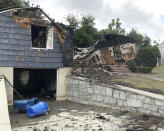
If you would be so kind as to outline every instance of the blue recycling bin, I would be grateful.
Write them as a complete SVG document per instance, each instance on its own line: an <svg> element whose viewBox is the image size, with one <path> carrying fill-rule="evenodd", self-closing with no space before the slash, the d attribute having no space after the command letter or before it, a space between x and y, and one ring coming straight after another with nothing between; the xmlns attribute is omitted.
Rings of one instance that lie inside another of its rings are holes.
<svg viewBox="0 0 164 131"><path fill-rule="evenodd" d="M24 100L17 100L13 102L13 107L19 111L17 112L26 112L27 108L37 103L38 103L38 98L34 97L35 98Z"/></svg>
<svg viewBox="0 0 164 131"><path fill-rule="evenodd" d="M41 101L36 104L32 106L28 107L26 112L27 116L31 118L36 116L46 114L48 111L48 107L46 103L47 102Z"/></svg>

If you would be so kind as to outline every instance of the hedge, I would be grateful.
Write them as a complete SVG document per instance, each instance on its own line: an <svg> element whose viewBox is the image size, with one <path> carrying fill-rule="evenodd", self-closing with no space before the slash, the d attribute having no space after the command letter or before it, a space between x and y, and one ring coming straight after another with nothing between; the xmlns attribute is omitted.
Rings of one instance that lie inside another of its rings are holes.
<svg viewBox="0 0 164 131"><path fill-rule="evenodd" d="M151 67L147 67L139 66L135 66L129 70L133 71L131 72L136 72L147 73L151 73L151 72L153 68Z"/></svg>

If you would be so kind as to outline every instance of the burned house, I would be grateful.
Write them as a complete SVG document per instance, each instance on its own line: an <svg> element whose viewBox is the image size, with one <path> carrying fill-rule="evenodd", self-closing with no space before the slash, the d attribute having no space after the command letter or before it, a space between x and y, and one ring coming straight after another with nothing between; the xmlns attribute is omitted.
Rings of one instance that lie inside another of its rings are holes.
<svg viewBox="0 0 164 131"><path fill-rule="evenodd" d="M0 10L0 75L4 76L9 84L8 85L12 86L19 92L23 95L27 95L35 96L43 90L41 89L48 90L54 92L57 100L61 100L66 98L65 80L65 76L71 71L73 60L73 48L72 39L69 27L59 23L54 22L42 9L38 8L14 8L10 9ZM44 14L44 19L33 18L29 17L23 17L18 15L19 12L38 12ZM13 88L7 88L8 100L9 104L12 104L13 98Z"/></svg>
<svg viewBox="0 0 164 131"><path fill-rule="evenodd" d="M131 38L126 36L118 35L105 35L105 40L101 41L97 41L92 48L84 49L76 49L75 51L75 55L74 57L75 61L80 62L82 61L88 65L96 64L109 65L114 65L123 64L127 62L129 60L135 59L138 49L139 51L139 46L138 42Z"/></svg>

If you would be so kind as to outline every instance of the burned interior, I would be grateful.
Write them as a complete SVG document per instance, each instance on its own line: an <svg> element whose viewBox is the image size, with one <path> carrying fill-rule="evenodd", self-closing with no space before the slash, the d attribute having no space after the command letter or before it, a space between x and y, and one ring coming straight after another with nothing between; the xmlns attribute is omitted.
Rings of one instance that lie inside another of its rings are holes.
<svg viewBox="0 0 164 131"><path fill-rule="evenodd" d="M31 25L31 29L32 41L32 47L41 48L46 48L47 33L47 27L43 26Z"/></svg>
<svg viewBox="0 0 164 131"><path fill-rule="evenodd" d="M31 31L32 43L32 47L35 48L40 48L53 49L53 27L48 27L44 26L34 25L32 23L31 27Z"/></svg>
<svg viewBox="0 0 164 131"><path fill-rule="evenodd" d="M56 88L57 74L57 70L55 69L23 69L15 68L14 71L14 87L18 92L24 96L29 97L34 97L38 96L43 97L43 96L54 97L56 92ZM16 93L15 96L16 98Z"/></svg>

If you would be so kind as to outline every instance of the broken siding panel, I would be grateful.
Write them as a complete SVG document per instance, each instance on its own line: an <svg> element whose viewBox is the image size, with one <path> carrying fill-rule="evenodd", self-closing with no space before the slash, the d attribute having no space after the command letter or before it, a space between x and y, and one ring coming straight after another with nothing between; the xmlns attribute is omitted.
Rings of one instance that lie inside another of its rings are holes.
<svg viewBox="0 0 164 131"><path fill-rule="evenodd" d="M1 54L0 61L0 66L13 66L19 68L19 67L24 68L22 67L40 68L44 68L44 67L48 68L52 68L63 67L63 50L61 49L61 45L58 40L56 35L54 33L54 41L53 43L54 49L50 50L42 50L34 49L36 50L31 49L31 31L29 30L19 28L18 24L13 21L8 21L5 15L5 20L4 20L2 15L0 14L1 21L0 24L0 48L0 56ZM10 20L11 17L9 15L9 20Z"/></svg>

